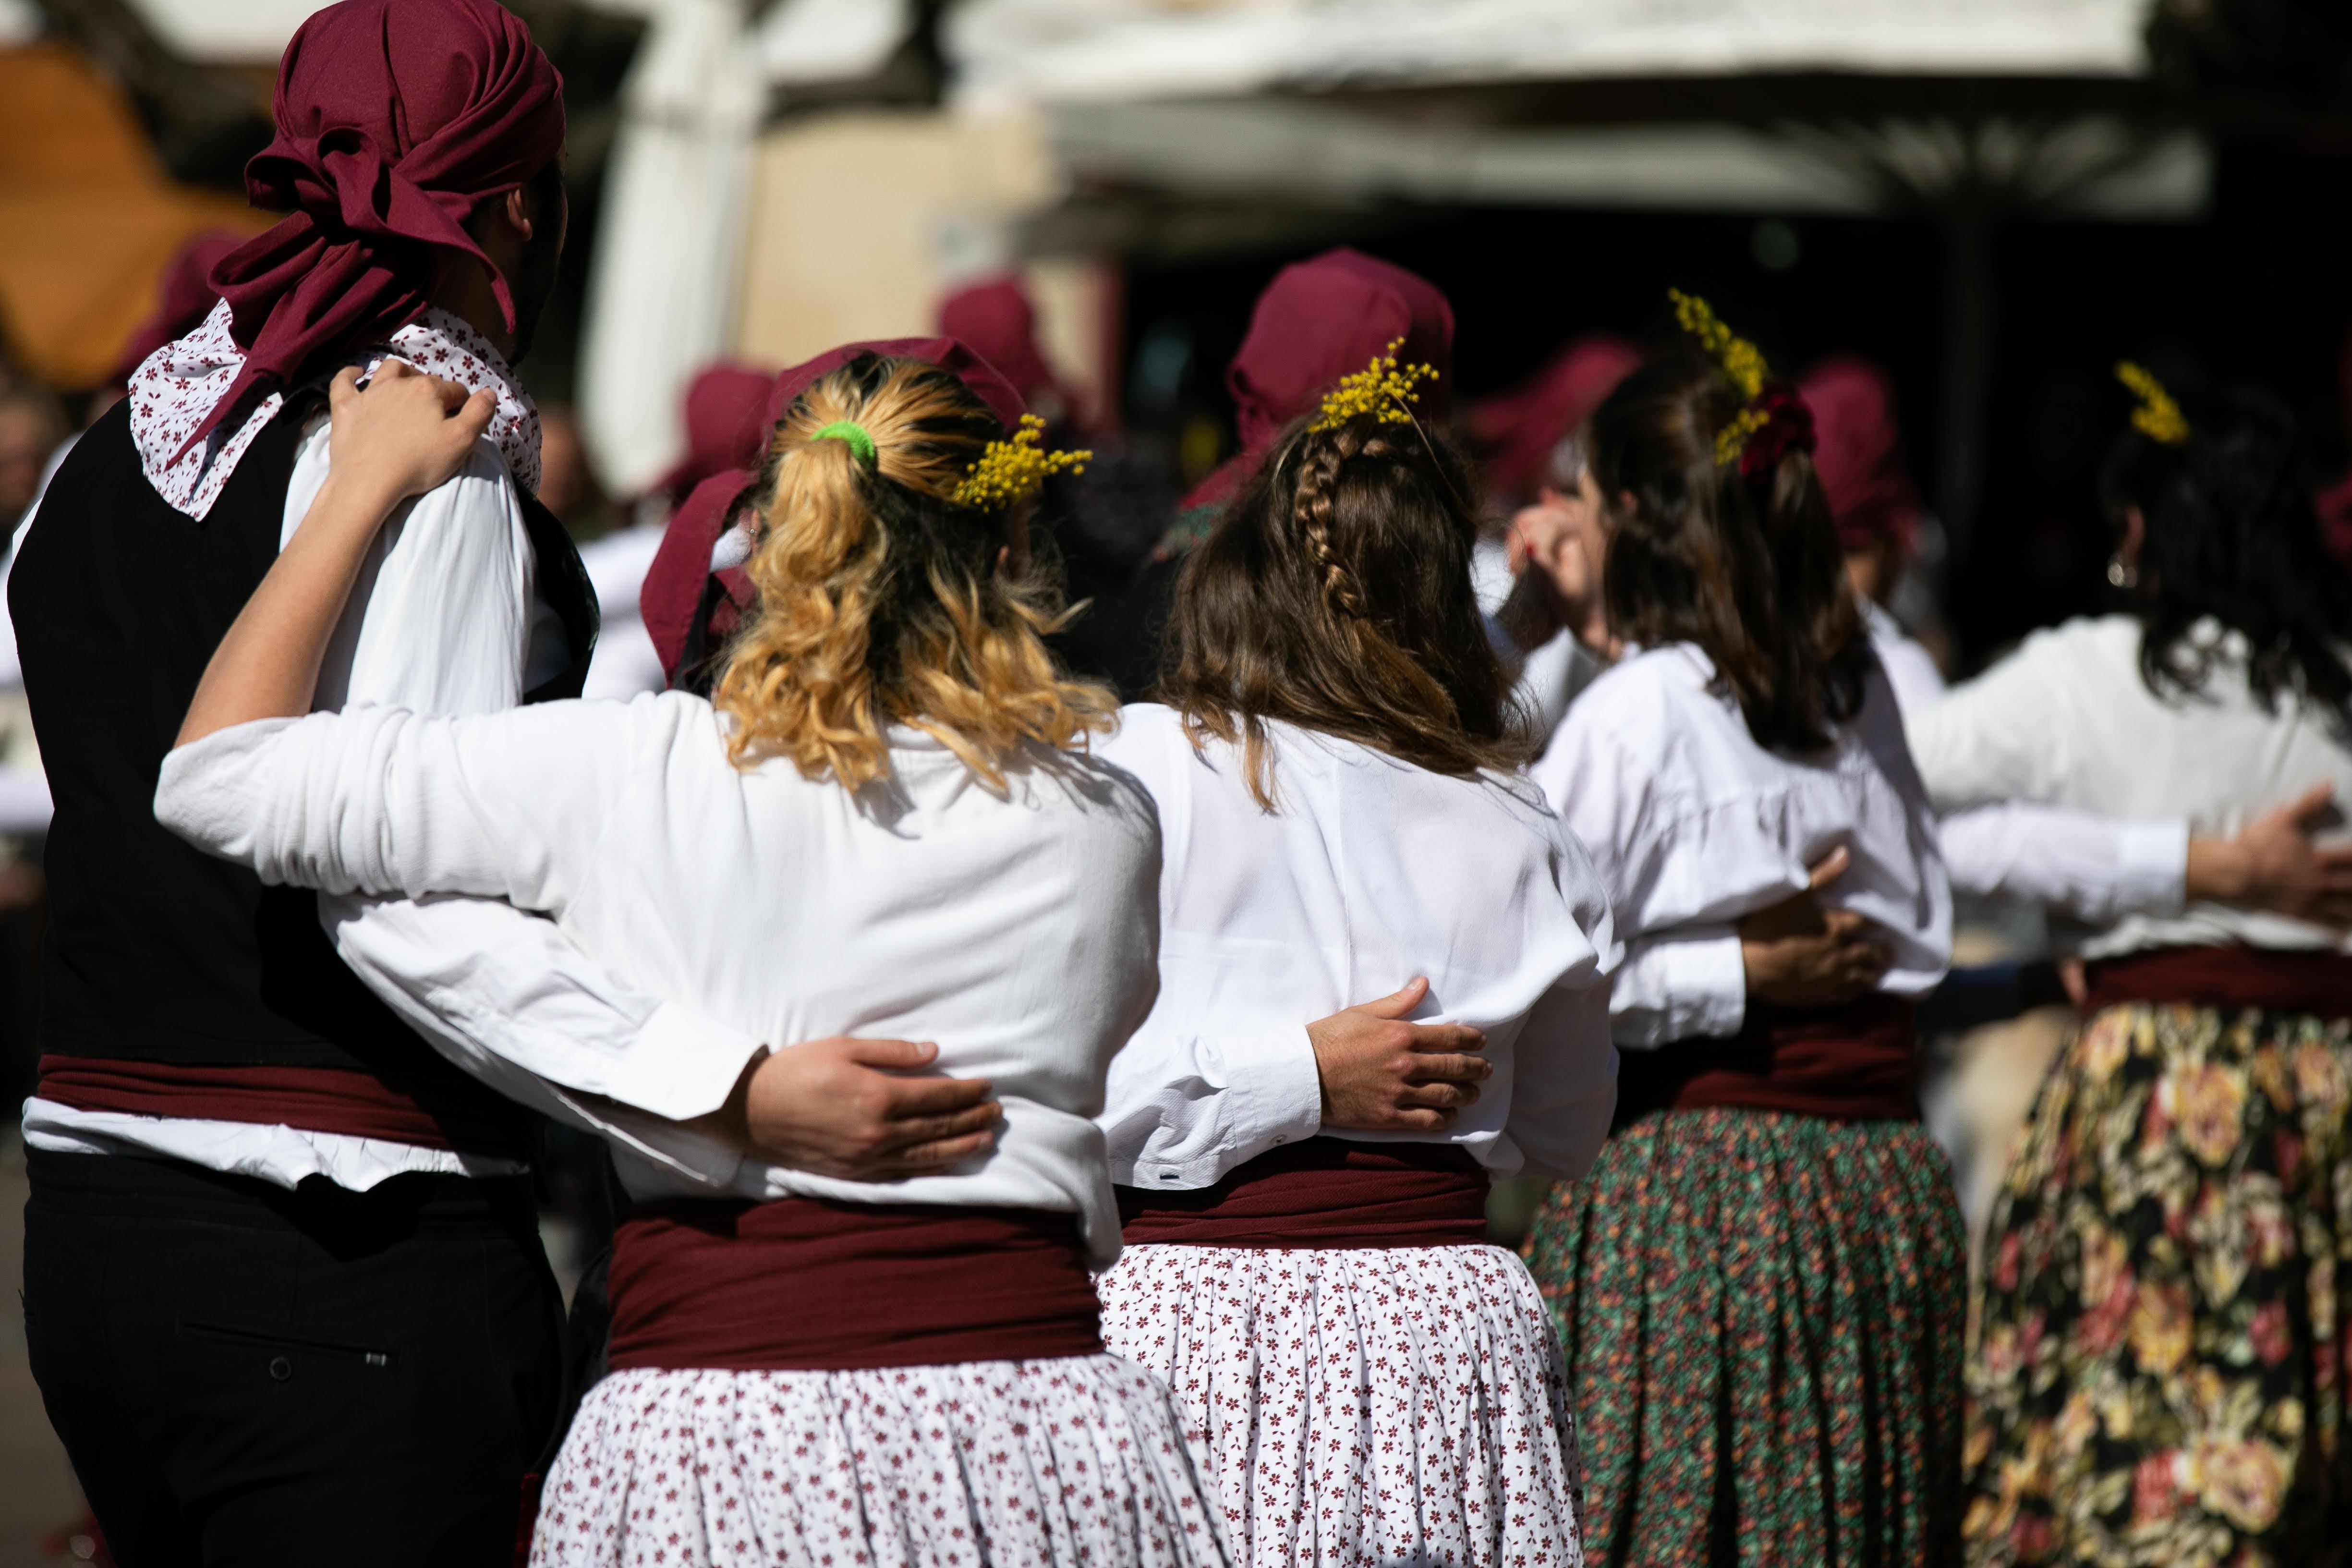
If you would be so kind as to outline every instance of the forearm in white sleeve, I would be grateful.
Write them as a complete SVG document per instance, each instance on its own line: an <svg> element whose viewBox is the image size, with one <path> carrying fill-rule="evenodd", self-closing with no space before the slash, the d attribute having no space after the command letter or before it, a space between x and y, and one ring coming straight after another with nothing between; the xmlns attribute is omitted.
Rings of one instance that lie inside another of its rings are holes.
<svg viewBox="0 0 2352 1568"><path fill-rule="evenodd" d="M1505 1131L1523 1155L1522 1174L1561 1182L1582 1178L1606 1140L1615 1108L1618 1058L1611 1040L1611 985L1603 982L1574 987L1555 987L1531 1010L1512 1047L1511 1104Z"/></svg>
<svg viewBox="0 0 2352 1568"><path fill-rule="evenodd" d="M1185 1191L1211 1185L1226 1172L1277 1146L1317 1135L1320 1129L1321 1087L1314 1052L1303 1024L1251 1035L1214 1038L1138 1037L1112 1058L1101 1125L1105 1131L1112 1179L1123 1184Z"/></svg>
<svg viewBox="0 0 2352 1568"><path fill-rule="evenodd" d="M1938 819L1938 837L1955 890L1979 896L2010 896L2040 903L2089 925L2105 925L2133 914L2175 914L2184 906L2189 831L2186 821L2134 821L2108 818L2062 807L2016 802L1971 808Z"/></svg>
<svg viewBox="0 0 2352 1568"><path fill-rule="evenodd" d="M579 1106L559 1085L676 1120L716 1110L731 1091L759 1044L678 1007L664 1007L620 983L547 920L505 903L440 899L423 903L321 894L320 920L348 966L446 1057L511 1097L548 1109ZM340 683L345 702L397 704L431 713L489 712L515 706L523 692L536 563L513 483L495 448L483 442L465 473L415 502L366 582L367 597L339 643L350 652ZM644 1147L606 1120L597 1129ZM527 1078L546 1079L547 1093L531 1092Z"/></svg>
<svg viewBox="0 0 2352 1568"><path fill-rule="evenodd" d="M1682 1039L1737 1036L1745 1020L1746 985L1744 963L1737 927L1727 923L1688 926L1625 942L1623 964L1615 973L1610 994L1611 1034L1620 1047L1654 1048Z"/></svg>

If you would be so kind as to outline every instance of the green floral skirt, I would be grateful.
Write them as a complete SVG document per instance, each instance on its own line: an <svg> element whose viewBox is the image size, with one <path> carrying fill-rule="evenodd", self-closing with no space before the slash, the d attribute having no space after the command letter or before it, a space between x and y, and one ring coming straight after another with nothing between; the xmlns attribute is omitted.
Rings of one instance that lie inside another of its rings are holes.
<svg viewBox="0 0 2352 1568"><path fill-rule="evenodd" d="M1831 1121L1742 1110L1653 1113L1612 1138L1586 1180L1553 1189L1525 1251L1563 1342L1585 1472L1588 1563L1614 1565L1943 1564L1958 1558L1961 1363L1967 1271L1964 1227L1944 1156L1916 1122Z"/></svg>
<svg viewBox="0 0 2352 1568"><path fill-rule="evenodd" d="M2336 1271L2352 1253L2352 1154L2345 1118L2352 1068L2352 1025L2296 1016L2135 1003L2098 1011L2057 1060L2027 1122L1990 1220L1982 1296L1969 1366L1967 1542L1970 1563L2257 1567L2352 1562L2352 1457L2343 1441L2345 1361L2336 1299Z"/></svg>

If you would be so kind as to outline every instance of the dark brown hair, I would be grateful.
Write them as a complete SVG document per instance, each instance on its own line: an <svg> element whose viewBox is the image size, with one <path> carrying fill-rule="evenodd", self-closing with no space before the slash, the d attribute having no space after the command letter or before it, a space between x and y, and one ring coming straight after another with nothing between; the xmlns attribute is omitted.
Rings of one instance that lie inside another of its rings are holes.
<svg viewBox="0 0 2352 1568"><path fill-rule="evenodd" d="M1694 643L1708 656L1759 746L1790 752L1816 750L1830 742L1832 727L1858 712L1874 656L1844 575L1842 551L1810 454L1793 448L1752 480L1715 458L1716 435L1740 415L1745 401L1707 358L1692 348L1651 360L1620 384L1591 418L1591 465L1612 529L1602 588L1613 632L1641 646Z"/></svg>
<svg viewBox="0 0 2352 1568"><path fill-rule="evenodd" d="M1196 745L1208 737L1242 744L1248 787L1268 811L1276 805L1263 726L1271 719L1361 742L1432 771L1455 775L1517 764L1526 754L1507 713L1507 679L1485 636L1469 574L1477 524L1465 499L1474 493L1466 464L1446 438L1420 426L1360 415L1328 431L1295 426L1277 443L1212 536L1193 553L1179 583L1173 623L1174 667L1155 695L1182 714Z"/></svg>

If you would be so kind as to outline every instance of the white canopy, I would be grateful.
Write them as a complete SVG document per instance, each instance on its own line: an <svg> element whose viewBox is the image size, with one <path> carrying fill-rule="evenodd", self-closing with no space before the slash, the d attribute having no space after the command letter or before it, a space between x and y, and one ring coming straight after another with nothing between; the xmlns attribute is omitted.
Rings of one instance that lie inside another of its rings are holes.
<svg viewBox="0 0 2352 1568"><path fill-rule="evenodd" d="M1895 75L2120 78L2144 72L2143 0L1240 0L1222 5L1174 7L1164 0L968 0L950 16L947 37L964 94L982 100L1081 100L1235 95L1287 88L1837 71Z"/></svg>

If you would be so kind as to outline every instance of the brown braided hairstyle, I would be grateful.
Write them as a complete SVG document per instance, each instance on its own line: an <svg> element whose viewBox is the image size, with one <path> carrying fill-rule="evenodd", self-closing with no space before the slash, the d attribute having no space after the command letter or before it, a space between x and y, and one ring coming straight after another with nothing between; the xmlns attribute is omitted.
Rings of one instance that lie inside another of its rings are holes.
<svg viewBox="0 0 2352 1568"><path fill-rule="evenodd" d="M1471 560L1478 526L1465 499L1475 492L1466 462L1443 434L1364 414L1326 431L1295 426L1277 444L1207 542L1193 552L1180 581L1171 628L1172 667L1154 695L1181 714L1197 745L1211 737L1243 746L1245 780L1261 806L1276 805L1264 725L1276 720L1360 742L1433 771L1455 775L1517 765L1527 754L1507 704L1508 681L1487 640L1471 584Z"/></svg>

